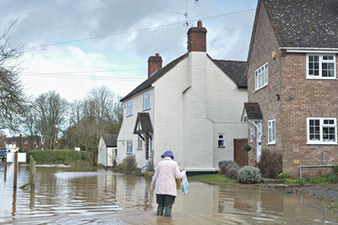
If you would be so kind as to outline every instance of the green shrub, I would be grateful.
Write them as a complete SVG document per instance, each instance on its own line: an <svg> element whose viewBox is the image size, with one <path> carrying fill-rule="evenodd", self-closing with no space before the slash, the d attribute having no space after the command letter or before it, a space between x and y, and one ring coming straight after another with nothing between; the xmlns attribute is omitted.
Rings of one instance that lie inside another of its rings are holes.
<svg viewBox="0 0 338 225"><path fill-rule="evenodd" d="M290 184L304 184L306 183L306 179L305 178L299 179L286 178L285 181L285 183Z"/></svg>
<svg viewBox="0 0 338 225"><path fill-rule="evenodd" d="M338 176L338 165L335 165L333 168L334 173Z"/></svg>
<svg viewBox="0 0 338 225"><path fill-rule="evenodd" d="M224 175L229 178L233 179L237 179L237 172L239 168L238 164L236 162L232 161L228 160L230 161L220 161L218 164L220 169L220 173Z"/></svg>
<svg viewBox="0 0 338 225"><path fill-rule="evenodd" d="M260 162L258 163L258 167L263 177L270 178L276 178L282 171L282 155L278 152L272 152L268 150L263 150L262 153Z"/></svg>
<svg viewBox="0 0 338 225"><path fill-rule="evenodd" d="M291 178L291 175L289 173L285 173L281 172L283 173L279 173L277 177L277 179L280 179Z"/></svg>
<svg viewBox="0 0 338 225"><path fill-rule="evenodd" d="M261 180L261 176L259 168L250 166L246 166L241 168L238 170L238 181L241 183L251 184L254 183L259 183Z"/></svg>
<svg viewBox="0 0 338 225"><path fill-rule="evenodd" d="M237 175L239 168L238 164L235 162L233 162L231 163L226 166L224 171L225 173L224 175L229 178L237 180L235 179L237 179Z"/></svg>
<svg viewBox="0 0 338 225"><path fill-rule="evenodd" d="M115 168L114 171L118 172L127 173L136 173L134 172L138 173L138 171L135 155L130 155L132 156L127 156L127 157L123 159L122 163L118 164Z"/></svg>
<svg viewBox="0 0 338 225"><path fill-rule="evenodd" d="M66 164L80 160L83 160L83 154L74 150L32 150L27 153L27 160L28 162L31 154L33 158L34 158L36 162L40 164L43 163L51 164L64 163L62 164L67 163Z"/></svg>

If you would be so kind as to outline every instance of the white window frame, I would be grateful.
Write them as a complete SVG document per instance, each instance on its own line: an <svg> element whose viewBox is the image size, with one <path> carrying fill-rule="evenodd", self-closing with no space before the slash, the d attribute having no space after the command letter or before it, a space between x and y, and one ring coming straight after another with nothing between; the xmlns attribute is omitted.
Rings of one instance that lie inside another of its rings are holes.
<svg viewBox="0 0 338 225"><path fill-rule="evenodd" d="M137 150L142 150L142 146L143 144L142 139L138 134L138 145Z"/></svg>
<svg viewBox="0 0 338 225"><path fill-rule="evenodd" d="M150 91L148 91L144 93L143 96L143 110L147 110L150 109L150 105L151 107L150 103L151 95Z"/></svg>
<svg viewBox="0 0 338 225"><path fill-rule="evenodd" d="M126 103L126 114L127 118L128 116L132 116L133 114L133 102L134 101L130 100Z"/></svg>
<svg viewBox="0 0 338 225"><path fill-rule="evenodd" d="M328 145L337 144L337 120L336 118L332 118L314 117L308 117L307 120L307 144L321 144ZM310 140L310 120L319 120L319 129L320 131L319 136L319 140ZM335 140L334 142L326 141L323 140L323 128L327 128L328 127L335 128ZM333 120L334 122L334 124L324 124L324 120Z"/></svg>
<svg viewBox="0 0 338 225"><path fill-rule="evenodd" d="M255 89L255 91L257 91L268 85L268 63L265 63L265 64L257 68L254 73Z"/></svg>
<svg viewBox="0 0 338 225"><path fill-rule="evenodd" d="M268 143L269 145L276 144L276 126L275 119L271 119L273 120L268 120Z"/></svg>
<svg viewBox="0 0 338 225"><path fill-rule="evenodd" d="M253 143L255 136L255 128L256 127L252 126L250 128L250 134L249 139L250 137L249 142L252 143Z"/></svg>
<svg viewBox="0 0 338 225"><path fill-rule="evenodd" d="M309 79L336 79L336 56L333 54L307 54L306 61L306 72L307 70L306 78ZM319 58L319 75L310 75L309 72L310 72L309 67L309 57L312 56L318 56ZM323 77L322 74L322 64L325 63L334 63L334 76L332 77ZM333 60L325 60L324 61L323 56L333 56Z"/></svg>
<svg viewBox="0 0 338 225"><path fill-rule="evenodd" d="M130 140L125 141L127 142L127 146L126 144L127 148L127 154L132 154L133 152L133 142L134 141Z"/></svg>
<svg viewBox="0 0 338 225"><path fill-rule="evenodd" d="M218 133L217 136L217 147L220 148L225 148L225 140L224 135L225 137L224 133ZM223 140L223 145L219 145L221 140L222 142Z"/></svg>

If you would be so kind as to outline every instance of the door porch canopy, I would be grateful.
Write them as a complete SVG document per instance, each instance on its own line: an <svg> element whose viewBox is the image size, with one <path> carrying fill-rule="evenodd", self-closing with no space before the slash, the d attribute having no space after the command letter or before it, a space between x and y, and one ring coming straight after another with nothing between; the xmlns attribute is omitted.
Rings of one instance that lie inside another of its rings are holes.
<svg viewBox="0 0 338 225"><path fill-rule="evenodd" d="M145 140L145 138L143 137L147 136L151 139L152 139L153 131L153 129L149 113L139 112L137 115L136 121L133 134L138 134L142 140Z"/></svg>

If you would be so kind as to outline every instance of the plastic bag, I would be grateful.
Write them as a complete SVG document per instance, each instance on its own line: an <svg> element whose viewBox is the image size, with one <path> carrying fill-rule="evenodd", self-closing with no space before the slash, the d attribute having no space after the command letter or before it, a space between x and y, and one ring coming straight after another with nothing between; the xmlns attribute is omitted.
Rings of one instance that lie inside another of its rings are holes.
<svg viewBox="0 0 338 225"><path fill-rule="evenodd" d="M189 185L188 180L186 175L185 175L182 180L181 184L182 188L182 192L184 196L185 195L188 193Z"/></svg>

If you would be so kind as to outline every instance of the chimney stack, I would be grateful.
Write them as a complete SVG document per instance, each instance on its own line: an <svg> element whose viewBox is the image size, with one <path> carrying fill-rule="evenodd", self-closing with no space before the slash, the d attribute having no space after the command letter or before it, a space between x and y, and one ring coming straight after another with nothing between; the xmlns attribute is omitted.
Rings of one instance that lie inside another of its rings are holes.
<svg viewBox="0 0 338 225"><path fill-rule="evenodd" d="M203 21L199 21L198 20L197 27L193 27L188 30L188 52L195 51L206 52L206 35L207 31L205 27L203 27L202 22Z"/></svg>
<svg viewBox="0 0 338 225"><path fill-rule="evenodd" d="M162 69L162 57L158 54L160 53L156 53L156 55L154 56L150 56L148 60L148 79L154 72L159 70Z"/></svg>

